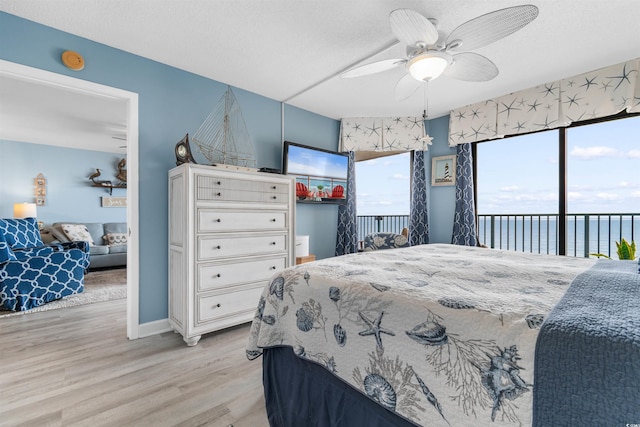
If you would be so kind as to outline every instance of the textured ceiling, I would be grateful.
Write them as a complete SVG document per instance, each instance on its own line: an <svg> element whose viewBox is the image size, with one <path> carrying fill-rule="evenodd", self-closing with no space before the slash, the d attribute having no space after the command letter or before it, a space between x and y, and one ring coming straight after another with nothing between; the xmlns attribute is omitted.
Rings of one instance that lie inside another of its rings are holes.
<svg viewBox="0 0 640 427"><path fill-rule="evenodd" d="M502 8L526 3L507 0L480 1L474 0L384 0L327 0L323 1L279 0L260 1L252 0L0 0L0 10L185 70L329 117L421 115L425 104L422 90L403 102L394 101L393 87L405 72L403 68L356 79L339 79L336 74L361 61L404 57L404 46L398 45L379 52L394 41L387 18L393 9L407 7L439 21L438 30L448 33L469 19ZM442 76L428 84L429 117L446 115L451 109L634 58L640 55L640 0L539 0L530 2L539 8L539 17L521 30L503 39L474 51L490 58L501 72L493 81L480 83L462 82Z"/></svg>

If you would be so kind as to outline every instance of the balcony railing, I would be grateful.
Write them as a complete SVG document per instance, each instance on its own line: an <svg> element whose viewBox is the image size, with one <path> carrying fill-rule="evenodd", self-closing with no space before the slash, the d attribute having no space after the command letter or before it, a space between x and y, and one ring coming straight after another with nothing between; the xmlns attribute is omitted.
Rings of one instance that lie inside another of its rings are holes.
<svg viewBox="0 0 640 427"><path fill-rule="evenodd" d="M365 235L376 232L391 232L400 234L403 228L408 228L409 216L407 215L376 215L372 216L357 216L357 222L358 240L363 242Z"/></svg>
<svg viewBox="0 0 640 427"><path fill-rule="evenodd" d="M558 214L522 214L520 215L478 215L478 222L479 239L481 243L493 248L536 253L559 254L558 221ZM582 214L567 214L566 227L566 255L589 257L590 254L601 253L614 258L617 250L615 242L624 238L629 242L635 240L640 229L640 213L632 213Z"/></svg>
<svg viewBox="0 0 640 427"><path fill-rule="evenodd" d="M480 243L493 248L535 253L559 254L558 219L558 214L537 214L499 215L478 215L478 236ZM594 253L601 253L617 259L615 242L624 238L628 241L637 240L640 234L640 213L609 213L605 214L568 214L566 226L566 255L571 256L580 256L587 257ZM357 216L358 241L362 241L365 235L374 232L392 232L399 233L408 225L409 215L378 215L374 216Z"/></svg>

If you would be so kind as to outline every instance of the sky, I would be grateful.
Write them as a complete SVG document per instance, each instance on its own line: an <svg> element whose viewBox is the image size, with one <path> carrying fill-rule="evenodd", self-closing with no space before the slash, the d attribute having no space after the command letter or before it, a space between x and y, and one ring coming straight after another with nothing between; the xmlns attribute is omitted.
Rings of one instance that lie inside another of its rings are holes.
<svg viewBox="0 0 640 427"><path fill-rule="evenodd" d="M309 149L293 145L289 145L288 150L287 171L290 174L311 175L325 177L341 178L346 180L348 168L348 158L347 156L324 152L319 150Z"/></svg>
<svg viewBox="0 0 640 427"><path fill-rule="evenodd" d="M409 215L410 187L410 152L397 155L389 156L356 163L356 187L357 215Z"/></svg>
<svg viewBox="0 0 640 427"><path fill-rule="evenodd" d="M624 119L567 129L567 190L568 194L567 213L640 213L640 117ZM478 214L519 213L558 213L558 157L557 130L478 144Z"/></svg>
<svg viewBox="0 0 640 427"><path fill-rule="evenodd" d="M640 213L640 116L568 129L567 136L568 213ZM558 213L558 154L557 131L550 131L478 144L478 214L530 213L535 214ZM409 153L387 157L356 163L357 195L357 215L407 215L409 211L409 190L410 180Z"/></svg>

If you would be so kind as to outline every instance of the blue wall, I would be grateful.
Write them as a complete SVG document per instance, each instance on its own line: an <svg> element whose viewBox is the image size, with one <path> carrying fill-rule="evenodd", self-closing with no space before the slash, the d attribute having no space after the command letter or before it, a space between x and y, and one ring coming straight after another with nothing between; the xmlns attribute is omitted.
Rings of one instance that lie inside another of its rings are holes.
<svg viewBox="0 0 640 427"><path fill-rule="evenodd" d="M316 255L317 260L334 256L336 239L338 211L338 205L324 204L317 205L298 203L296 207L296 235L309 235L309 252ZM307 111L290 106L285 106L284 116L287 123L295 123L299 126L285 126L285 140L330 150L338 150L338 138L332 141L324 136L328 134L339 135L340 125L338 121L332 120L316 115L310 115Z"/></svg>
<svg viewBox="0 0 640 427"><path fill-rule="evenodd" d="M225 84L193 74L8 14L0 11L0 58L9 61L138 93L139 105L140 281L140 324L167 318L167 171L175 166L174 145L188 132L193 134L208 115L227 88ZM256 147L259 167L281 168L282 152L281 106L280 102L238 89L234 89L250 134ZM338 143L339 125L337 121L294 108L288 108L284 118L287 138L303 143L336 149ZM311 234L314 242L312 248L320 255L333 252L322 245L331 243L325 234L335 234L335 227L328 233L323 229L308 230L308 224L323 224L334 212L323 208L301 212L298 223L304 234ZM85 70L74 72L61 65L60 56L64 50L77 51L85 57Z"/></svg>
<svg viewBox="0 0 640 427"><path fill-rule="evenodd" d="M428 204L429 209L430 243L451 243L455 205L455 186L439 186L430 188ZM428 149L429 158L425 160L425 165L427 182L431 184L431 159L434 157L456 154L456 149L448 146L449 115L428 121L428 134L434 138L433 143Z"/></svg>
<svg viewBox="0 0 640 427"><path fill-rule="evenodd" d="M0 140L0 153L3 153L0 163L0 218L13 218L13 203L35 202L34 191L34 178L41 172L47 181L46 205L37 207L39 221L49 224L62 221L79 222L126 222L126 208L101 208L101 197L110 195L108 190L91 186L88 176L100 168L102 172L100 179L109 179L116 183L115 175L118 163L122 157L112 153L75 149L28 143ZM112 197L126 197L126 190L115 188L112 193Z"/></svg>

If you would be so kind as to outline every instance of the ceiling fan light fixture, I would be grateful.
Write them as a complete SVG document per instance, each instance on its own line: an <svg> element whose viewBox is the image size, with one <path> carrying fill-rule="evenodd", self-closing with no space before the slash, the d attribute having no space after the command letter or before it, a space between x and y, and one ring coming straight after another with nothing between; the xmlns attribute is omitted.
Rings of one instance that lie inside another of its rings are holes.
<svg viewBox="0 0 640 427"><path fill-rule="evenodd" d="M411 59L407 64L408 71L416 80L423 81L430 81L440 76L451 62L451 56L444 52L435 51L431 51L419 55Z"/></svg>

